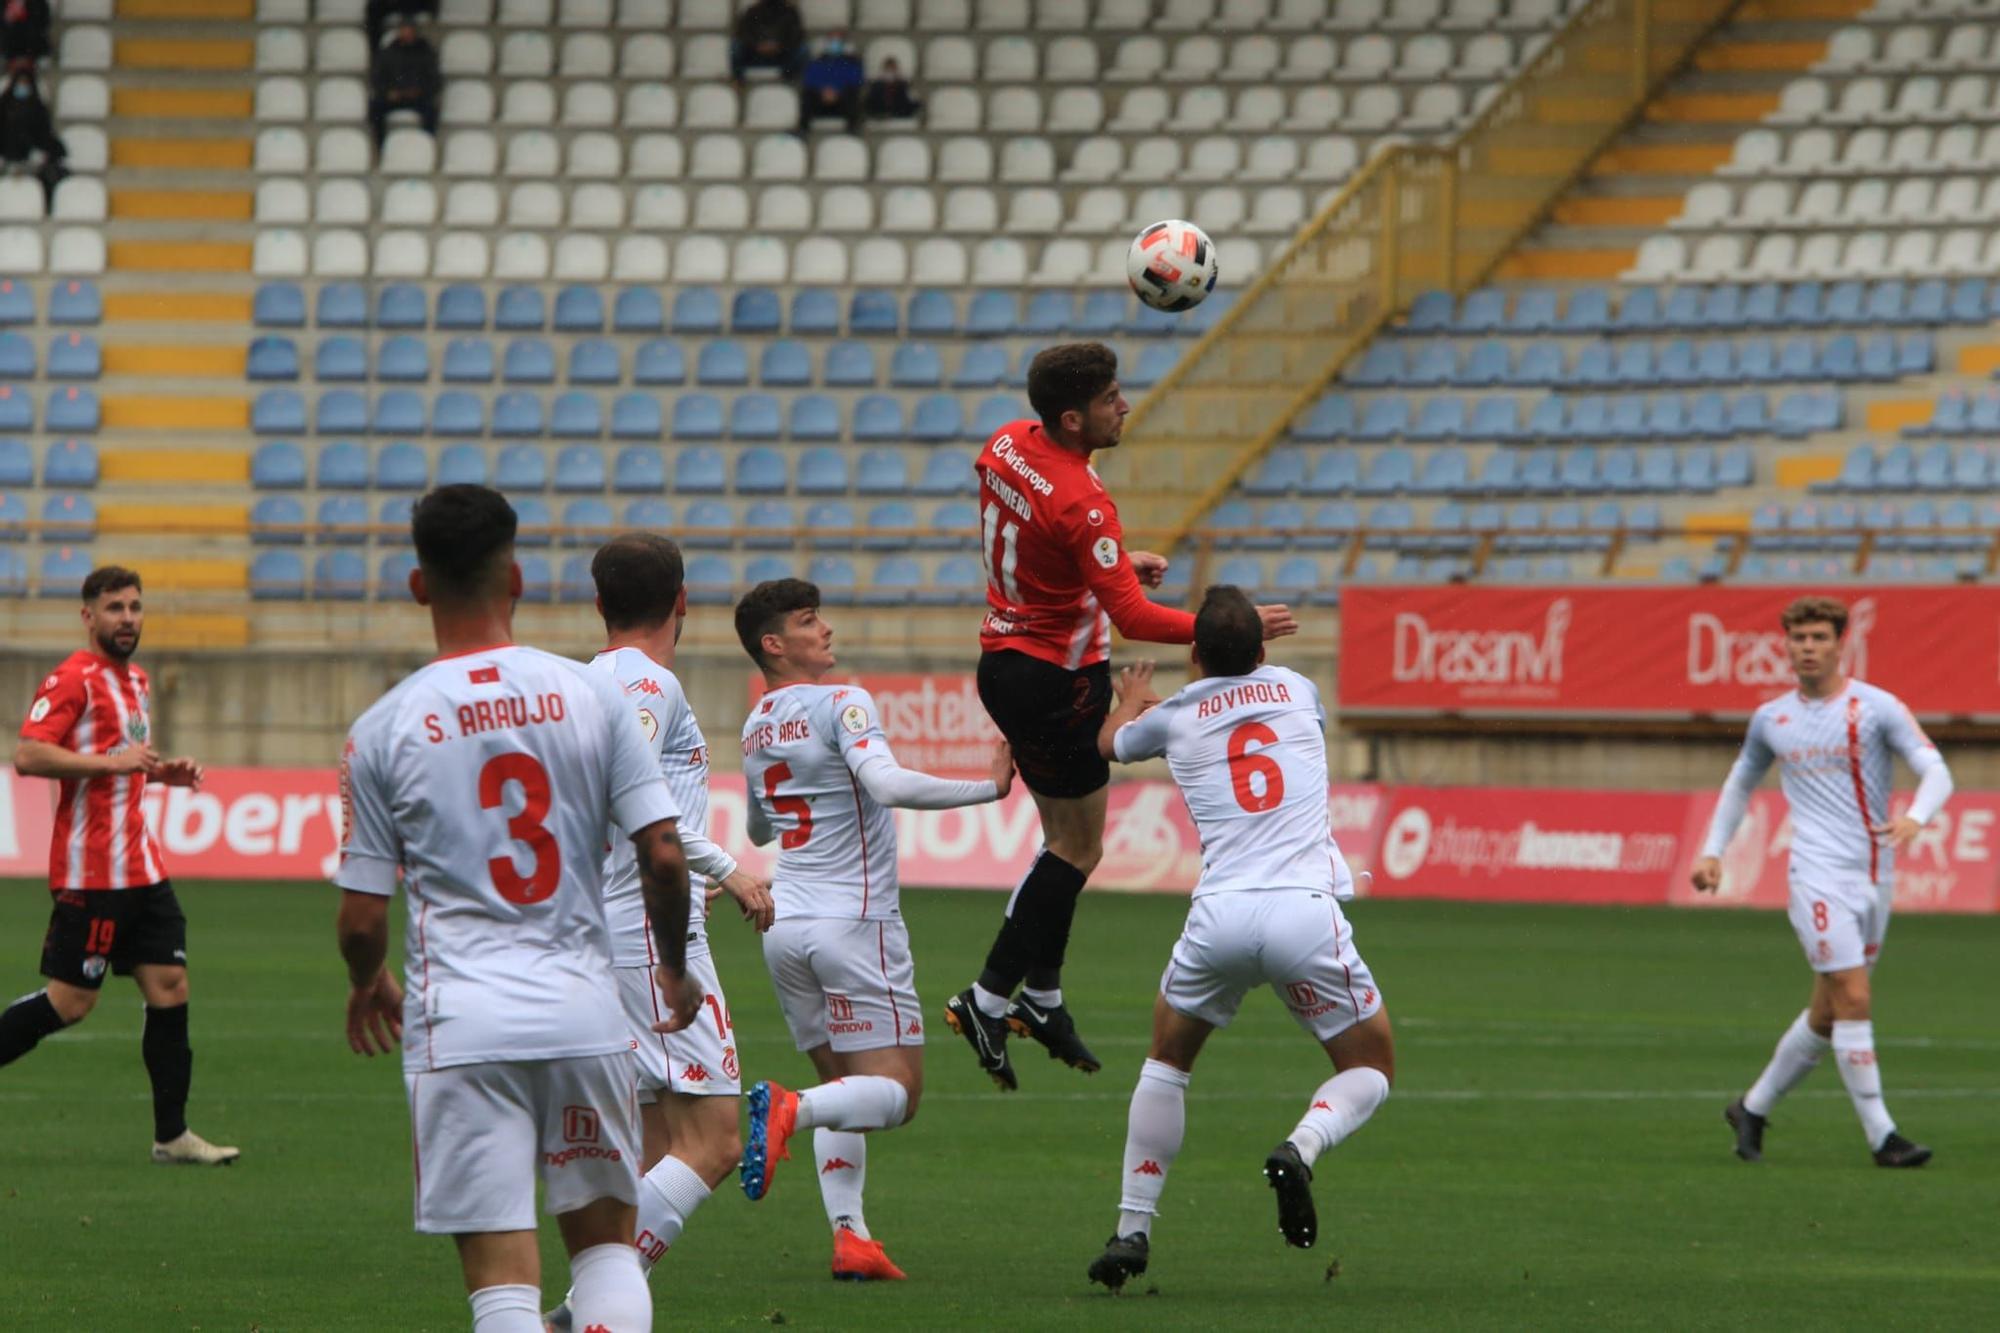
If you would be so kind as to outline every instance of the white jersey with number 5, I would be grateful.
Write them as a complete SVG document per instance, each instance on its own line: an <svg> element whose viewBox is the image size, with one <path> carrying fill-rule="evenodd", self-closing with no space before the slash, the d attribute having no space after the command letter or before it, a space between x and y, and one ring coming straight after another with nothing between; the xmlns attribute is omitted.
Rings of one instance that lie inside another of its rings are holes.
<svg viewBox="0 0 2000 1333"><path fill-rule="evenodd" d="M1116 732L1114 744L1120 763L1165 756L1202 841L1203 869L1192 896L1270 889L1316 889L1351 898L1352 876L1333 838L1327 798L1329 784L1324 735L1325 715L1314 684L1293 670L1265 664L1246 676L1205 678L1192 683Z"/></svg>
<svg viewBox="0 0 2000 1333"><path fill-rule="evenodd" d="M873 697L860 687L797 683L772 690L753 708L743 730L744 771L749 798L780 839L772 890L777 918L818 917L876 920L900 918L895 824L891 812L870 796L855 776L867 761L891 754Z"/></svg>
<svg viewBox="0 0 2000 1333"><path fill-rule="evenodd" d="M335 883L346 890L392 895L400 870L409 905L405 955L405 1070L420 1073L462 1064L555 1059L626 1051L630 1046L613 977L602 893L603 854L607 841L679 814L636 716L614 679L574 662L527 646L509 645L439 659L418 670L370 708L352 728L340 770L346 829Z"/></svg>

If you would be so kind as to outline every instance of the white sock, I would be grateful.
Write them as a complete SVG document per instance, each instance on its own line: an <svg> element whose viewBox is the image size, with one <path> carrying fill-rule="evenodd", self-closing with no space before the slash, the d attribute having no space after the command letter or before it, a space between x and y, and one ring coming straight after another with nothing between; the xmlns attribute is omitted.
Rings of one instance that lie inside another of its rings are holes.
<svg viewBox="0 0 2000 1333"><path fill-rule="evenodd" d="M820 1187L828 1220L836 1231L844 1227L863 1240L872 1239L863 1215L863 1192L865 1187L867 1158L867 1140L864 1134L818 1127L814 1132L814 1151Z"/></svg>
<svg viewBox="0 0 2000 1333"><path fill-rule="evenodd" d="M668 1154L641 1179L637 1212L638 1233L635 1243L643 1271L649 1272L681 1234L687 1220L710 1195L710 1189L694 1170L678 1158Z"/></svg>
<svg viewBox="0 0 2000 1333"><path fill-rule="evenodd" d="M539 1304L540 1291L537 1287L523 1284L487 1286L471 1293L468 1298L472 1310L474 1333L541 1333L543 1326Z"/></svg>
<svg viewBox="0 0 2000 1333"><path fill-rule="evenodd" d="M842 1078L800 1092L796 1124L797 1128L818 1127L843 1130L890 1129L903 1123L908 1104L908 1093L899 1081L885 1076L856 1075Z"/></svg>
<svg viewBox="0 0 2000 1333"><path fill-rule="evenodd" d="M1330 1149L1358 1130L1390 1094L1390 1083L1381 1071L1369 1066L1359 1066L1336 1074L1317 1089L1306 1114L1290 1134L1289 1139L1307 1165L1311 1166L1320 1154Z"/></svg>
<svg viewBox="0 0 2000 1333"><path fill-rule="evenodd" d="M994 993L975 982L972 989L975 1006L985 1015L990 1018L1003 1018L1009 1001L1007 996Z"/></svg>
<svg viewBox="0 0 2000 1333"><path fill-rule="evenodd" d="M1745 1109L1757 1116L1768 1116L1779 1100L1808 1076L1828 1049L1830 1043L1810 1028L1808 1011L1802 1010L1778 1042L1770 1061L1743 1099Z"/></svg>
<svg viewBox="0 0 2000 1333"><path fill-rule="evenodd" d="M570 1303L574 1327L588 1330L601 1327L607 1333L649 1333L652 1328L652 1297L635 1248L627 1243L595 1245L579 1252L571 1258L572 1292Z"/></svg>
<svg viewBox="0 0 2000 1333"><path fill-rule="evenodd" d="M1895 1123L1884 1105L1880 1072L1875 1053L1871 1021L1836 1021L1833 1025L1831 1043L1840 1073L1871 1149L1878 1148L1895 1129Z"/></svg>
<svg viewBox="0 0 2000 1333"><path fill-rule="evenodd" d="M1117 1233L1122 1236L1136 1232L1148 1235L1165 1185L1166 1174L1181 1147L1185 1128L1185 1094L1191 1075L1164 1062L1146 1059L1130 1102Z"/></svg>
<svg viewBox="0 0 2000 1333"><path fill-rule="evenodd" d="M1036 1005L1048 1009L1060 1006L1063 1001L1063 993L1060 987L1048 989L1041 989L1030 987L1024 987L1023 994Z"/></svg>

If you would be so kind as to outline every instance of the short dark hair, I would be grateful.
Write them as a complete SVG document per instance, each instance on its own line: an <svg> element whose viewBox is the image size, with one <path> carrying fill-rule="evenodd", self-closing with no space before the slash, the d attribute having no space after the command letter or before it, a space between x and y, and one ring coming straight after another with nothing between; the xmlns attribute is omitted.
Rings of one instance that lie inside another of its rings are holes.
<svg viewBox="0 0 2000 1333"><path fill-rule="evenodd" d="M482 585L491 578L501 557L512 555L518 522L514 509L498 491L475 484L454 484L437 487L423 496L414 507L410 526L418 561L433 592L467 597L483 590Z"/></svg>
<svg viewBox="0 0 2000 1333"><path fill-rule="evenodd" d="M1787 633L1801 624L1819 622L1830 623L1837 639L1844 637L1849 618L1847 605L1834 597L1809 595L1798 598L1788 605L1781 615L1781 626Z"/></svg>
<svg viewBox="0 0 2000 1333"><path fill-rule="evenodd" d="M657 627L673 614L684 584L684 563L681 551L673 541L658 534L636 532L617 535L595 552L590 568L607 631Z"/></svg>
<svg viewBox="0 0 2000 1333"><path fill-rule="evenodd" d="M735 608L734 623L739 640L747 653L760 667L766 664L760 644L764 636L781 630L784 620L790 614L801 609L817 609L821 604L821 593L815 583L793 578L785 578L761 583L744 595Z"/></svg>
<svg viewBox="0 0 2000 1333"><path fill-rule="evenodd" d="M81 586L81 600L86 603L92 602L105 593L120 590L129 587L143 592L143 584L140 574L135 570L117 565L105 565L93 569L85 578Z"/></svg>
<svg viewBox="0 0 2000 1333"><path fill-rule="evenodd" d="M1100 342L1059 344L1042 350L1031 360L1026 383L1031 406L1046 428L1055 429L1066 410L1086 411L1090 403L1109 388L1117 376L1117 356L1112 350Z"/></svg>
<svg viewBox="0 0 2000 1333"><path fill-rule="evenodd" d="M1211 676L1243 676L1256 669L1263 639L1263 626L1255 605L1242 589L1233 585L1212 585L1206 589L1204 599L1195 619L1194 644L1203 670Z"/></svg>

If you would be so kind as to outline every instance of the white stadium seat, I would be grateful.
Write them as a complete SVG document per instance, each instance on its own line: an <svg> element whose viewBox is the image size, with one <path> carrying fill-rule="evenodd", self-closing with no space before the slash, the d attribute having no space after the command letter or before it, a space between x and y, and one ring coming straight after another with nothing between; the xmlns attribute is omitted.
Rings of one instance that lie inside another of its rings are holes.
<svg viewBox="0 0 2000 1333"><path fill-rule="evenodd" d="M977 91L968 87L953 86L935 89L930 95L926 109L926 121L930 130L943 132L976 131L981 127L981 105Z"/></svg>
<svg viewBox="0 0 2000 1333"><path fill-rule="evenodd" d="M755 130L780 130L793 128L798 123L799 103L797 91L786 85L765 82L750 88L744 104L742 122L743 128Z"/></svg>
<svg viewBox="0 0 2000 1333"><path fill-rule="evenodd" d="M500 43L497 71L500 75L511 77L546 78L553 72L554 59L550 41L546 34L541 32L516 31L508 34Z"/></svg>
<svg viewBox="0 0 2000 1333"><path fill-rule="evenodd" d="M44 270L44 246L38 229L30 226L0 226L0 274L15 275L38 274Z"/></svg>
<svg viewBox="0 0 2000 1333"><path fill-rule="evenodd" d="M722 232L742 231L748 227L750 216L749 196L739 185L718 183L702 187L695 195L692 225L698 229Z"/></svg>
<svg viewBox="0 0 2000 1333"><path fill-rule="evenodd" d="M260 227L301 225L309 221L312 215L311 201L304 182L294 178L282 177L260 181L255 194L254 217Z"/></svg>
<svg viewBox="0 0 2000 1333"><path fill-rule="evenodd" d="M565 79L610 77L614 68L614 54L610 39L601 33L583 32L571 32L564 37L560 53L558 68Z"/></svg>
<svg viewBox="0 0 2000 1333"><path fill-rule="evenodd" d="M597 82L576 82L567 86L563 95L561 120L564 125L571 128L600 128L616 126L620 121L616 94L608 84Z"/></svg>
<svg viewBox="0 0 2000 1333"><path fill-rule="evenodd" d="M919 0L914 9L919 30L959 32L968 30L971 26L972 0Z"/></svg>
<svg viewBox="0 0 2000 1333"><path fill-rule="evenodd" d="M560 226L564 210L563 192L551 181L531 181L515 185L508 191L507 200L506 222L509 227L520 229L543 228L553 229Z"/></svg>
<svg viewBox="0 0 2000 1333"><path fill-rule="evenodd" d="M1104 107L1102 94L1094 86L1057 89L1050 97L1043 128L1052 133L1094 133L1103 125Z"/></svg>
<svg viewBox="0 0 2000 1333"><path fill-rule="evenodd" d="M1244 179L1254 181L1277 181L1289 179L1299 171L1300 157L1297 142L1289 136L1263 136L1251 142L1244 170Z"/></svg>
<svg viewBox="0 0 2000 1333"><path fill-rule="evenodd" d="M1160 128L1168 118L1170 106L1167 92L1159 87L1148 86L1130 89L1120 101L1117 112L1108 124L1108 128L1123 133L1142 133Z"/></svg>
<svg viewBox="0 0 2000 1333"><path fill-rule="evenodd" d="M381 220L389 226L428 228L436 223L438 212L438 199L436 187L432 182L424 180L400 180L389 183L382 195Z"/></svg>
<svg viewBox="0 0 2000 1333"><path fill-rule="evenodd" d="M550 25L553 14L554 0L498 0L498 22L504 26L521 26L546 27Z"/></svg>
<svg viewBox="0 0 2000 1333"><path fill-rule="evenodd" d="M1031 26L1029 0L982 0L975 8L973 17L978 30L992 32L1016 32L1028 30Z"/></svg>
<svg viewBox="0 0 2000 1333"><path fill-rule="evenodd" d="M1180 95L1171 119L1176 128L1182 131L1199 131L1219 127L1227 117L1229 108L1227 95L1218 87L1204 86L1189 89Z"/></svg>
<svg viewBox="0 0 2000 1333"><path fill-rule="evenodd" d="M1221 185L1203 190L1193 201L1191 215L1202 218L1205 226L1213 227L1217 232L1229 232L1243 227L1246 221L1247 207L1242 192L1233 186Z"/></svg>
<svg viewBox="0 0 2000 1333"><path fill-rule="evenodd" d="M936 180L949 183L976 183L990 181L996 172L990 142L982 137L962 136L945 141L940 147L936 160Z"/></svg>
<svg viewBox="0 0 2000 1333"><path fill-rule="evenodd" d="M1287 42L1285 63L1281 71L1281 77L1288 81L1315 82L1331 77L1337 66L1338 49L1334 39L1315 33Z"/></svg>
<svg viewBox="0 0 2000 1333"><path fill-rule="evenodd" d="M254 46L254 68L261 73L293 73L305 71L311 66L305 33L301 29L289 27L266 27L259 32ZM60 62L64 69L89 68L93 66L75 64L66 48Z"/></svg>
<svg viewBox="0 0 2000 1333"><path fill-rule="evenodd" d="M1157 31L1194 31L1206 26L1215 16L1218 0L1161 0L1153 23Z"/></svg>
<svg viewBox="0 0 2000 1333"><path fill-rule="evenodd" d="M1097 186L1080 192L1061 230L1071 233L1096 234L1122 229L1128 213L1127 202L1122 190L1111 186Z"/></svg>
<svg viewBox="0 0 2000 1333"><path fill-rule="evenodd" d="M955 35L932 38L924 47L921 67L925 79L939 82L975 83L979 78L977 53L972 39Z"/></svg>
<svg viewBox="0 0 2000 1333"><path fill-rule="evenodd" d="M1122 139L1101 135L1084 139L1077 144L1069 166L1062 171L1060 178L1066 182L1093 182L1116 178L1122 173L1124 166L1124 147Z"/></svg>
<svg viewBox="0 0 2000 1333"><path fill-rule="evenodd" d="M321 74L367 74L369 67L369 55L364 34L360 31L341 28L328 30L323 27L315 40L314 67Z"/></svg>
<svg viewBox="0 0 2000 1333"><path fill-rule="evenodd" d="M1066 82L1085 83L1094 82L1098 77L1099 64L1096 45L1085 37L1063 37L1052 40L1045 52L1044 78L1050 82Z"/></svg>
<svg viewBox="0 0 2000 1333"><path fill-rule="evenodd" d="M365 276L368 271L368 258L365 238L361 233L347 230L321 230L314 236L312 250L312 271L314 276L324 278L351 278Z"/></svg>
<svg viewBox="0 0 2000 1333"><path fill-rule="evenodd" d="M514 178L552 178L559 174L560 145L553 135L540 131L528 131L515 134L508 139L503 160L502 175Z"/></svg>
<svg viewBox="0 0 2000 1333"><path fill-rule="evenodd" d="M698 85L689 90L682 109L683 123L687 127L700 129L733 128L739 123L741 112L738 98L734 90L728 86Z"/></svg>
<svg viewBox="0 0 2000 1333"><path fill-rule="evenodd" d="M306 276L308 270L305 238L300 233L285 228L266 228L260 230L253 244L252 269L254 275L263 278L294 278ZM8 243L0 238L0 249Z"/></svg>
<svg viewBox="0 0 2000 1333"><path fill-rule="evenodd" d="M557 282L601 283L608 275L610 264L609 247L604 237L585 234L569 234L558 239L554 252L551 275Z"/></svg>
<svg viewBox="0 0 2000 1333"><path fill-rule="evenodd" d="M1040 94L1032 88L1004 87L993 91L988 104L986 121L988 130L1007 133L1036 132L1042 128L1042 110Z"/></svg>
<svg viewBox="0 0 2000 1333"><path fill-rule="evenodd" d="M671 180L680 178L684 171L684 155L679 139L672 135L663 133L644 133L632 139L627 171L634 179L648 181Z"/></svg>
<svg viewBox="0 0 2000 1333"><path fill-rule="evenodd" d="M493 69L493 50L491 40L484 32L468 30L446 32L440 44L440 68L449 86L451 77L484 76Z"/></svg>
<svg viewBox="0 0 2000 1333"><path fill-rule="evenodd" d="M1150 36L1137 36L1123 39L1116 48L1113 63L1106 75L1109 80L1129 82L1148 82L1158 77L1165 66L1167 55L1165 45L1159 38Z"/></svg>
<svg viewBox="0 0 2000 1333"><path fill-rule="evenodd" d="M669 84L648 81L629 84L625 92L622 120L623 126L628 129L671 128L679 124L679 106L677 92Z"/></svg>
<svg viewBox="0 0 2000 1333"><path fill-rule="evenodd" d="M1153 182L1174 178L1181 171L1182 141L1169 136L1154 136L1139 140L1130 145L1122 175L1123 180Z"/></svg>
<svg viewBox="0 0 2000 1333"><path fill-rule="evenodd" d="M304 83L298 78L286 76L274 76L260 80L255 94L254 117L258 122L301 122L308 116L308 102Z"/></svg>
<svg viewBox="0 0 2000 1333"><path fill-rule="evenodd" d="M344 122L359 123L365 119L368 100L366 87L358 77L327 77L317 81L313 94L313 119L323 124Z"/></svg>
<svg viewBox="0 0 2000 1333"><path fill-rule="evenodd" d="M1302 191L1292 187L1277 186L1263 188L1257 193L1255 203L1250 212L1247 229L1255 233L1288 236L1297 231L1305 221L1305 203Z"/></svg>
<svg viewBox="0 0 2000 1333"><path fill-rule="evenodd" d="M623 155L620 141L615 135L601 131L584 131L573 135L568 143L565 166L566 174L572 179L614 179L623 174Z"/></svg>
<svg viewBox="0 0 2000 1333"><path fill-rule="evenodd" d="M669 184L650 184L639 188L633 196L631 226L655 230L682 230L687 224L688 209L685 192L680 186Z"/></svg>
<svg viewBox="0 0 2000 1333"><path fill-rule="evenodd" d="M792 281L804 285L845 285L848 278L848 253L844 243L829 237L808 236L800 240L794 248L792 268Z"/></svg>
<svg viewBox="0 0 2000 1333"><path fill-rule="evenodd" d="M741 180L745 174L745 156L741 141L732 135L709 134L695 139L687 173L692 180Z"/></svg>
<svg viewBox="0 0 2000 1333"><path fill-rule="evenodd" d="M978 186L959 186L946 193L942 217L942 230L955 234L973 234L991 232L998 228L999 218L998 202L990 189Z"/></svg>
<svg viewBox="0 0 2000 1333"><path fill-rule="evenodd" d="M531 282L543 280L548 276L550 257L548 240L538 233L518 232L502 235L494 249L492 277L501 281Z"/></svg>
<svg viewBox="0 0 2000 1333"><path fill-rule="evenodd" d="M1190 181L1217 181L1233 179L1241 170L1241 142L1233 136L1208 136L1195 141L1189 148L1183 170L1183 177Z"/></svg>
<svg viewBox="0 0 2000 1333"><path fill-rule="evenodd" d="M488 131L467 129L455 132L445 140L442 153L442 170L444 175L456 177L491 177L498 173L498 147L494 136Z"/></svg>
<svg viewBox="0 0 2000 1333"><path fill-rule="evenodd" d="M379 170L383 175L392 177L429 176L436 171L436 141L431 135L419 129L395 128L388 133L380 153Z"/></svg>
<svg viewBox="0 0 2000 1333"><path fill-rule="evenodd" d="M892 237L878 236L864 239L853 247L850 263L851 280L859 286L902 286L908 278L908 255L902 243Z"/></svg>
<svg viewBox="0 0 2000 1333"><path fill-rule="evenodd" d="M1314 132L1323 131L1339 122L1345 111L1345 98L1339 87L1316 87L1304 88L1294 97L1290 113L1282 123L1284 129Z"/></svg>
<svg viewBox="0 0 2000 1333"><path fill-rule="evenodd" d="M444 126L481 126L491 124L495 118L494 96L490 85L480 80L454 80L446 84L440 106L440 119Z"/></svg>
<svg viewBox="0 0 2000 1333"><path fill-rule="evenodd" d="M500 213L500 198L497 186L489 180L459 181L451 185L444 200L443 223L447 228L488 228L498 224Z"/></svg>
<svg viewBox="0 0 2000 1333"><path fill-rule="evenodd" d="M507 126L545 127L555 123L556 103L553 87L549 83L536 80L521 80L507 85L501 99L500 123Z"/></svg>
<svg viewBox="0 0 2000 1333"><path fill-rule="evenodd" d="M674 271L687 275L692 279L698 275L702 281L726 281L728 277L728 251L724 243L715 237L689 233L679 238L675 245L673 264Z"/></svg>
<svg viewBox="0 0 2000 1333"><path fill-rule="evenodd" d="M1092 258L1090 246L1081 240L1063 238L1048 242L1042 247L1036 267L1028 279L1029 284L1040 287L1072 287L1081 284L1089 274Z"/></svg>
<svg viewBox="0 0 2000 1333"><path fill-rule="evenodd" d="M932 157L928 142L914 135L896 135L878 140L875 155L877 180L884 182L922 182L931 179ZM826 163L822 162L817 173L821 179L865 179L865 169L863 176L842 175L829 178L825 173Z"/></svg>
<svg viewBox="0 0 2000 1333"><path fill-rule="evenodd" d="M400 279L416 279L428 276L430 268L430 248L428 239L422 232L393 230L380 234L375 245L373 273L377 278Z"/></svg>
<svg viewBox="0 0 2000 1333"><path fill-rule="evenodd" d="M350 226L366 227L371 220L372 204L368 185L363 180L347 178L321 178L315 186L311 219L319 225Z"/></svg>
<svg viewBox="0 0 2000 1333"><path fill-rule="evenodd" d="M617 185L595 182L574 186L569 193L567 212L568 226L588 230L615 230L624 228L626 214L625 195Z"/></svg>
<svg viewBox="0 0 2000 1333"><path fill-rule="evenodd" d="M255 169L261 174L303 174L308 170L309 154L305 137L299 130L287 127L275 127L261 130L256 137L253 155Z"/></svg>
<svg viewBox="0 0 2000 1333"><path fill-rule="evenodd" d="M1224 56L1223 44L1214 37L1198 36L1179 39L1173 46L1166 71L1166 77L1173 80L1191 82L1206 82L1213 79L1221 68Z"/></svg>
<svg viewBox="0 0 2000 1333"><path fill-rule="evenodd" d="M1009 183L1038 183L1054 180L1056 167L1054 149L1048 140L1035 137L1021 137L1010 140L1002 146L999 162L998 180Z"/></svg>
<svg viewBox="0 0 2000 1333"><path fill-rule="evenodd" d="M963 245L958 242L940 237L932 237L918 243L912 257L909 281L918 285L951 288L964 286L967 280L967 259Z"/></svg>
<svg viewBox="0 0 2000 1333"><path fill-rule="evenodd" d="M621 38L619 53L619 75L626 79L667 80L675 75L675 48L670 38L654 33L644 33Z"/></svg>
<svg viewBox="0 0 2000 1333"><path fill-rule="evenodd" d="M981 77L987 82L1033 82L1039 78L1040 58L1038 48L1031 42L1019 37L989 39L984 46Z"/></svg>
<svg viewBox="0 0 2000 1333"><path fill-rule="evenodd" d="M667 247L662 239L652 236L628 235L618 239L614 247L611 272L612 279L622 283L657 283L666 281L670 271Z"/></svg>
<svg viewBox="0 0 2000 1333"><path fill-rule="evenodd" d="M73 123L101 121L108 118L110 110L110 96L108 83L98 75L65 70L56 85L54 104L55 117L65 136Z"/></svg>
<svg viewBox="0 0 2000 1333"><path fill-rule="evenodd" d="M1319 182L1343 180L1359 167L1360 155L1355 140L1343 135L1332 135L1315 139L1311 144L1301 171L1302 179Z"/></svg>
<svg viewBox="0 0 2000 1333"><path fill-rule="evenodd" d="M814 224L812 194L802 187L782 184L765 187L757 198L755 228L761 232L788 232L809 230ZM821 226L829 230L868 230L872 225L873 200L869 192L859 186L831 186L821 194ZM851 207L858 197L861 216L866 219L857 226L827 226L825 220L829 204L829 196L838 196L839 207Z"/></svg>
<svg viewBox="0 0 2000 1333"><path fill-rule="evenodd" d="M1228 129L1239 132L1257 132L1275 129L1284 118L1287 110L1285 95L1279 88L1268 86L1244 88L1237 96L1233 112L1225 124Z"/></svg>
<svg viewBox="0 0 2000 1333"><path fill-rule="evenodd" d="M1275 39L1260 35L1239 38L1231 44L1228 63L1221 73L1223 79L1234 82L1261 82L1275 77L1283 59L1283 51Z"/></svg>
<svg viewBox="0 0 2000 1333"><path fill-rule="evenodd" d="M790 255L787 245L769 236L753 235L739 238L734 244L731 262L731 279L744 284L782 285L788 280Z"/></svg>
<svg viewBox="0 0 2000 1333"><path fill-rule="evenodd" d="M729 42L722 36L697 35L688 39L684 50L680 54L678 74L685 80L714 80L726 78L729 72ZM645 77L666 77L665 73L650 69L635 71Z"/></svg>
<svg viewBox="0 0 2000 1333"><path fill-rule="evenodd" d="M1032 187L1010 191L1007 212L1001 230L1009 234L1045 234L1057 230L1062 224L1063 213L1061 197L1053 190L1045 187Z"/></svg>
<svg viewBox="0 0 2000 1333"><path fill-rule="evenodd" d="M938 222L935 198L929 190L911 185L889 190L881 199L880 229L885 232L904 234L928 234L936 230Z"/></svg>
<svg viewBox="0 0 2000 1333"><path fill-rule="evenodd" d="M754 144L750 173L753 179L761 181L777 181L806 179L807 155L805 145L790 134L766 134ZM866 174L866 148L860 141L849 136L821 139L818 150L823 159L835 158L844 149L849 149L860 156L862 176Z"/></svg>
<svg viewBox="0 0 2000 1333"><path fill-rule="evenodd" d="M40 183L26 176L0 178L0 221L13 222L40 222L45 215L44 191Z"/></svg>

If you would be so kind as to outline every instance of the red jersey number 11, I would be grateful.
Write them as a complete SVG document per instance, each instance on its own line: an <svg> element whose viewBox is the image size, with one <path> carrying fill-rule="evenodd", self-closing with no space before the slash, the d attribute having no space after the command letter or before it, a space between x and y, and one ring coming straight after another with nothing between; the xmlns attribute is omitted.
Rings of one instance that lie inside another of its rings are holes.
<svg viewBox="0 0 2000 1333"><path fill-rule="evenodd" d="M982 510L982 556L988 581L1008 603L1019 604L1021 599L1015 576L1018 557L1019 524L1011 519L1002 522L1001 506L996 502L988 501Z"/></svg>

